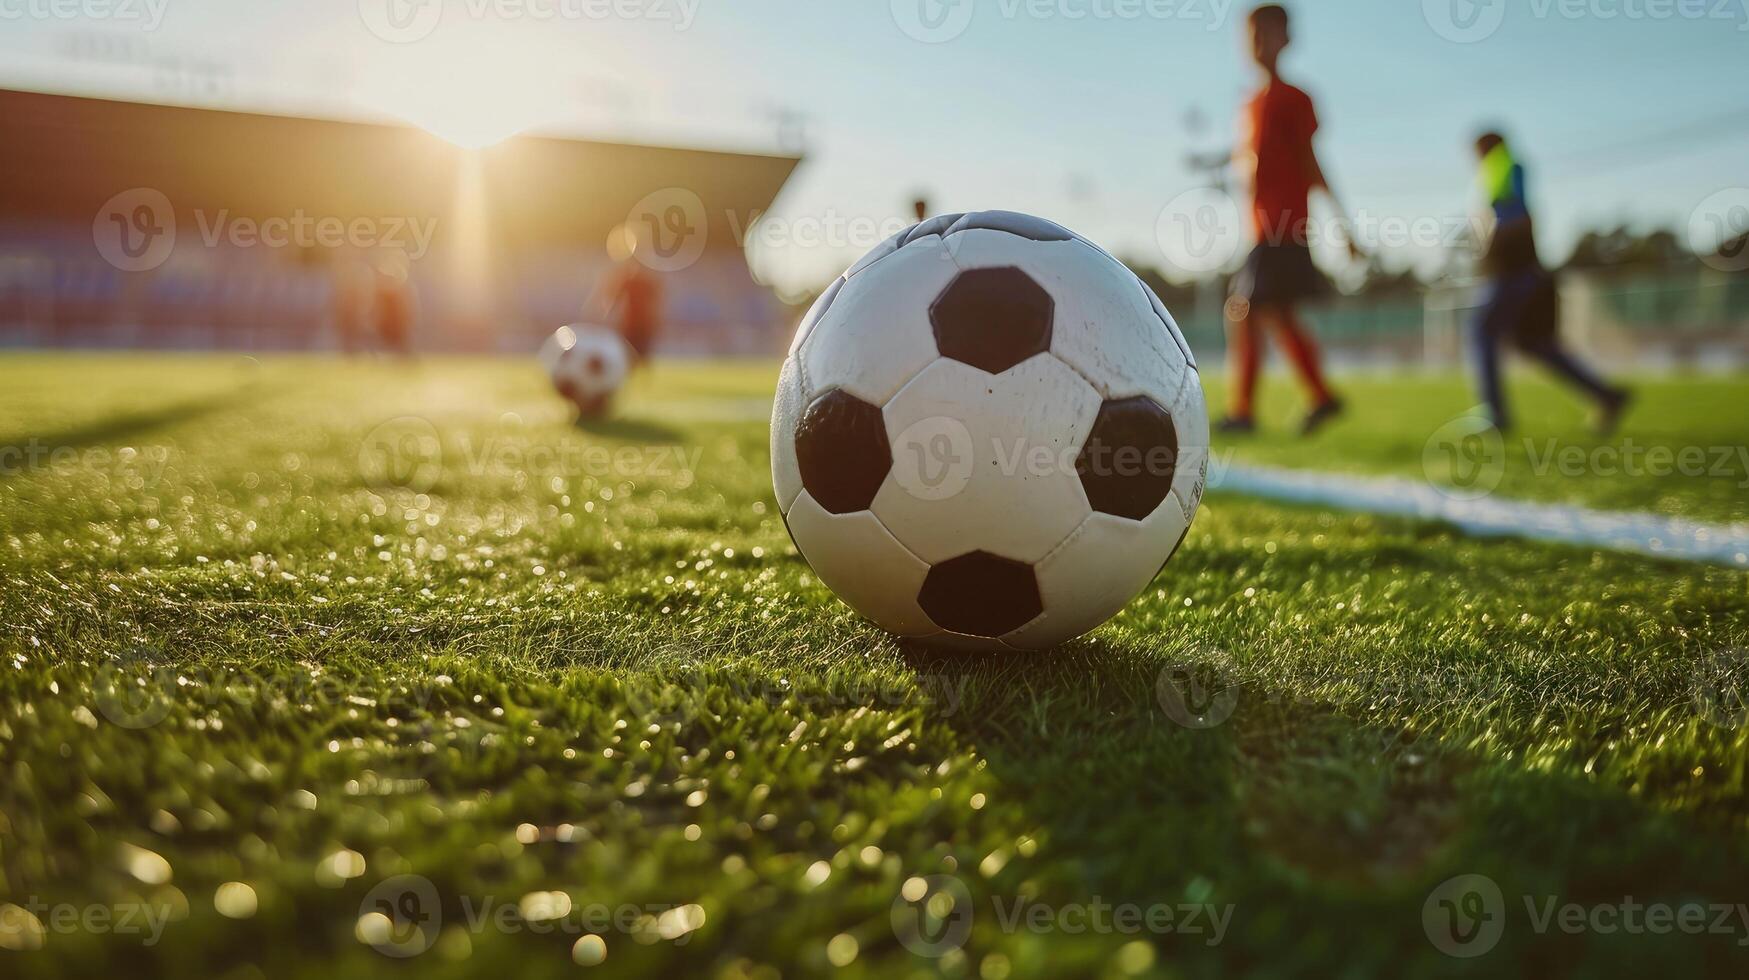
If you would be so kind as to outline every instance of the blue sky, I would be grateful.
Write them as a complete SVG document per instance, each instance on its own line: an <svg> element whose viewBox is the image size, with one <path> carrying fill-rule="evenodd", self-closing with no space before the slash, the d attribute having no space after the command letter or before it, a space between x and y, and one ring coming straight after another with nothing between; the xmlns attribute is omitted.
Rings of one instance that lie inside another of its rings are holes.
<svg viewBox="0 0 1749 980"><path fill-rule="evenodd" d="M1166 264L1155 234L1163 213L1198 181L1182 164L1187 151L1224 146L1254 74L1242 57L1243 5L1217 0L870 0L445 0L440 16L421 22L419 0L0 0L0 84L175 102L350 115L454 116L589 135L748 148L777 148L779 118L804 119L808 157L754 253L762 274L792 289L827 278L868 246L867 225L905 215L913 190L927 189L937 210L1005 207L1053 216L1123 254ZM1471 205L1468 141L1481 123L1503 126L1528 160L1546 248L1563 256L1580 227L1621 222L1686 229L1697 207L1723 190L1749 187L1749 0L1359 0L1300 2L1285 74L1314 94L1324 123L1319 149L1349 208L1375 220L1458 221ZM1434 263L1437 246L1411 243L1381 250L1395 262ZM384 22L384 4L401 4L408 21ZM370 26L413 25L398 40ZM1209 121L1199 132L1185 122L1194 111ZM918 14L941 17L932 36Z"/></svg>

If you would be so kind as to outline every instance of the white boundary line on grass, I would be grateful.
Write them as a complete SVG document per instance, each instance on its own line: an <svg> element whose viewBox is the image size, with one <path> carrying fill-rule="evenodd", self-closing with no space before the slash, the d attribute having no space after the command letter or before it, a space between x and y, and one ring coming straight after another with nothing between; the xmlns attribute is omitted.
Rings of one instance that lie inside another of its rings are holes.
<svg viewBox="0 0 1749 980"><path fill-rule="evenodd" d="M1338 509L1449 522L1469 534L1479 536L1511 536L1749 569L1749 524L1715 525L1646 512L1603 511L1572 505L1535 503L1507 498L1458 499L1425 482L1389 477L1367 477L1265 466L1231 465L1210 485L1213 489L1280 501L1330 506Z"/></svg>
<svg viewBox="0 0 1749 980"><path fill-rule="evenodd" d="M1716 525L1642 511L1602 511L1575 505L1538 503L1502 497L1463 499L1446 494L1432 484L1404 478L1359 476L1277 467L1231 464L1216 472L1211 465L1211 489L1286 502L1328 506L1344 510L1448 522L1471 535L1482 537L1514 537L1749 569L1749 524ZM733 418L769 416L770 402L751 399L724 399L737 410ZM717 404L718 400L699 400L686 408Z"/></svg>

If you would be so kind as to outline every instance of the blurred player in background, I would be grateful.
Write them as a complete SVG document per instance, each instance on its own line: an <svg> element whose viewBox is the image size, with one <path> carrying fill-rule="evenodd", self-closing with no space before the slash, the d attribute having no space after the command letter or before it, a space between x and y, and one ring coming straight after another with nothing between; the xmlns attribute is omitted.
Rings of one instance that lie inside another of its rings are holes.
<svg viewBox="0 0 1749 980"><path fill-rule="evenodd" d="M1565 350L1559 339L1559 292L1553 276L1543 267L1537 252L1526 190L1525 172L1500 134L1488 131L1476 140L1480 185L1493 224L1481 262L1489 282L1472 327L1481 391L1495 427L1504 432L1512 425L1501 384L1500 349L1503 342L1510 342L1573 386L1588 394L1596 403L1595 425L1604 434L1614 429L1629 399L1627 391L1609 386Z"/></svg>
<svg viewBox="0 0 1749 980"><path fill-rule="evenodd" d="M913 202L913 207L916 221L920 223L928 218L929 204L926 198L919 194Z"/></svg>
<svg viewBox="0 0 1749 980"><path fill-rule="evenodd" d="M1307 436L1342 413L1342 403L1325 382L1317 348L1296 311L1297 304L1327 291L1330 285L1311 260L1309 192L1321 189L1342 214L1314 151L1313 138L1319 123L1309 95L1280 78L1278 63L1290 40L1288 11L1280 5L1268 4L1253 9L1248 18L1250 54L1264 74L1264 84L1242 110L1242 139L1234 155L1234 165L1250 188L1252 229L1257 244L1235 279L1226 311L1229 328L1231 387L1228 415L1217 426L1224 433L1254 432L1254 398L1264 332L1272 330L1310 395L1311 407L1300 428ZM1351 231L1345 232L1351 256L1361 257Z"/></svg>
<svg viewBox="0 0 1749 980"><path fill-rule="evenodd" d="M368 347L370 342L372 300L374 291L374 269L359 256L347 252L333 254L330 269L330 298L333 321L343 353L349 355L356 354Z"/></svg>
<svg viewBox="0 0 1749 980"><path fill-rule="evenodd" d="M634 367L648 362L661 327L663 291L661 280L641 259L637 252L646 245L637 231L628 225L620 225L609 235L608 250L614 265L598 284L584 305L583 320L613 326L632 350Z"/></svg>
<svg viewBox="0 0 1749 980"><path fill-rule="evenodd" d="M380 340L387 351L411 357L411 329L417 314L417 297L411 282L409 264L405 255L392 251L379 257L374 265L374 286L372 294L371 313Z"/></svg>

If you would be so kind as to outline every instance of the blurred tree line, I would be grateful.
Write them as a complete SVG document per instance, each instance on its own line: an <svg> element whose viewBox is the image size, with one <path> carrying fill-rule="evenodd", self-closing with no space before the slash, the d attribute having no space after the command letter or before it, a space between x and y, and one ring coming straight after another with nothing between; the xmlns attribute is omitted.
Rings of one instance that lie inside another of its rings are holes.
<svg viewBox="0 0 1749 980"><path fill-rule="evenodd" d="M1623 225L1610 229L1595 229L1584 232L1557 270L1583 272L1594 276L1613 277L1699 269L1703 259L1688 248L1682 236L1666 228L1639 233ZM1472 275L1468 252L1471 246L1452 250L1451 258L1431 280L1424 280L1410 267L1394 269L1376 254L1370 257L1363 276L1349 295L1380 298L1397 298L1420 293L1436 280ZM1169 310L1191 310L1212 296L1225 297L1228 273L1211 280L1176 282L1150 261L1131 257L1124 263L1161 298ZM1740 264L1749 247L1749 231L1723 243L1715 254L1724 261L1712 263L1724 270ZM822 290L816 290L799 297L784 297L797 319L805 313ZM1735 274L1749 275L1749 269Z"/></svg>

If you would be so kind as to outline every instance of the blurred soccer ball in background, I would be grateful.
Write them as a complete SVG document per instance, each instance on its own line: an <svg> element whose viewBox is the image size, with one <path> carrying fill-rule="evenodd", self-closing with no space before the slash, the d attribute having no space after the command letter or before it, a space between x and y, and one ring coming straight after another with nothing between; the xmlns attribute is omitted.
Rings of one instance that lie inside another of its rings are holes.
<svg viewBox="0 0 1749 980"><path fill-rule="evenodd" d="M600 417L611 409L613 399L625 382L630 366L629 350L618 333L608 328L589 324L573 324L560 327L542 346L540 357L557 392L572 403L583 417Z"/></svg>

